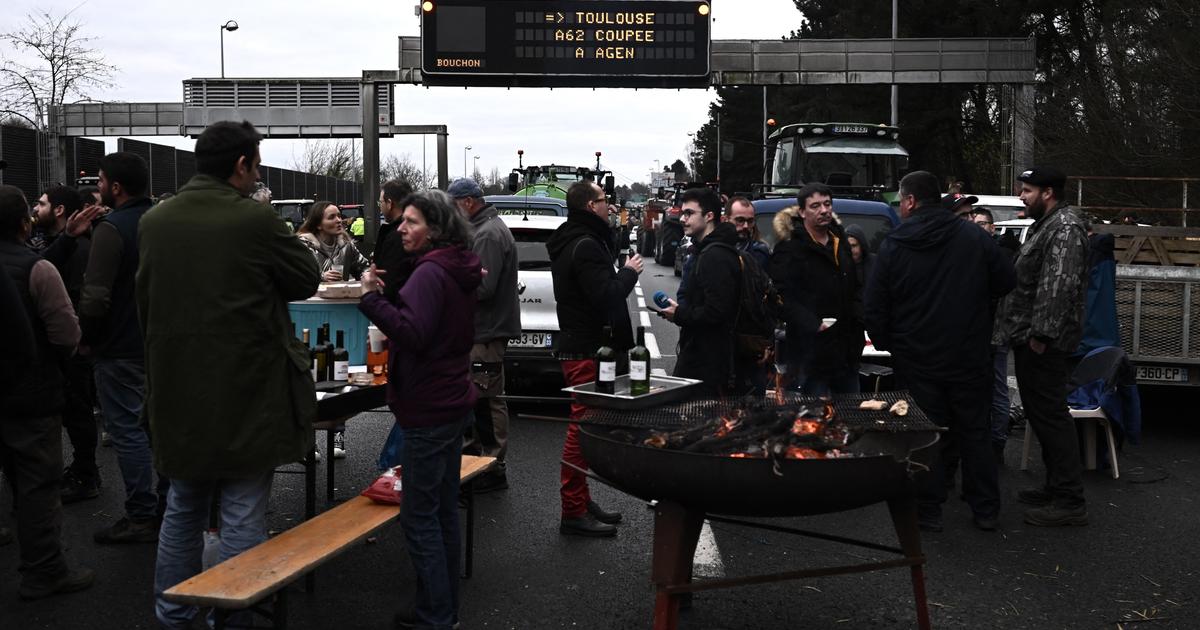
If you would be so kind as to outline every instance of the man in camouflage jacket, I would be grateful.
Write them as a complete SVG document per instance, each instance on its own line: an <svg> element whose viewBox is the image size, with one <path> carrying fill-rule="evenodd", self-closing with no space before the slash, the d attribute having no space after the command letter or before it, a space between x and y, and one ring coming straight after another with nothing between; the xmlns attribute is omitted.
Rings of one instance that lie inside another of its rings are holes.
<svg viewBox="0 0 1200 630"><path fill-rule="evenodd" d="M1026 415L1041 444L1046 472L1045 486L1019 491L1018 501L1036 506L1025 513L1025 522L1041 526L1086 525L1087 513L1083 492L1081 459L1074 422L1066 405L1067 358L1078 346L1082 333L1088 269L1087 225L1062 199L1066 177L1054 168L1035 167L1016 178L1022 183L1021 197L1028 217L1035 220L1015 262L1017 285L1006 301L1005 324L1014 355L1018 384Z"/></svg>

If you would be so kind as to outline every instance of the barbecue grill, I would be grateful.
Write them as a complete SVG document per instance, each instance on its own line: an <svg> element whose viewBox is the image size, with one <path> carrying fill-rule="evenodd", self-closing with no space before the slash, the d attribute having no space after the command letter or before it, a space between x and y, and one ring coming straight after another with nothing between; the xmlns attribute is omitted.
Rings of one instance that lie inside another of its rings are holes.
<svg viewBox="0 0 1200 630"><path fill-rule="evenodd" d="M833 459L796 459L716 455L648 446L642 443L652 432L697 426L743 407L763 413L801 413L803 409L822 409L824 400L791 396L761 400L699 400L635 411L592 409L580 420L582 453L600 480L642 500L657 500L652 575L656 590L654 630L672 630L677 627L679 601L684 593L774 581L910 566L919 627L927 630L929 623L925 594L913 474L926 467L940 428L930 422L904 391L866 395L834 396L835 418L857 436ZM900 554L900 558L864 564L799 570L776 574L696 582L691 581L691 566L702 523L706 519L818 538ZM858 508L887 501L900 542L900 548L824 534L735 519L730 517L785 517L820 514ZM892 402L909 400L910 412L901 418L884 411L859 410L859 402L873 398Z"/></svg>

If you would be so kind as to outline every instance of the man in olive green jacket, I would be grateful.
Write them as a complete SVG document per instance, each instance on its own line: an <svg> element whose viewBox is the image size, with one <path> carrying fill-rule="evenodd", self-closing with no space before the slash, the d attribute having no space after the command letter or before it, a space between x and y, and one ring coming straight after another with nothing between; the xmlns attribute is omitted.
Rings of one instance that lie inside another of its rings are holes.
<svg viewBox="0 0 1200 630"><path fill-rule="evenodd" d="M188 627L196 609L163 601L161 592L197 573L212 492L221 493L220 559L224 561L266 539L265 515L273 468L311 453L316 405L307 349L292 336L287 303L314 295L320 281L315 259L270 208L247 198L258 178L260 136L249 123L221 122L208 127L196 143L197 175L171 199L148 211L139 225L140 264L137 274L137 302L145 339L147 390L145 413L150 422L156 468L172 480L159 540L155 582L157 617L165 628Z"/></svg>

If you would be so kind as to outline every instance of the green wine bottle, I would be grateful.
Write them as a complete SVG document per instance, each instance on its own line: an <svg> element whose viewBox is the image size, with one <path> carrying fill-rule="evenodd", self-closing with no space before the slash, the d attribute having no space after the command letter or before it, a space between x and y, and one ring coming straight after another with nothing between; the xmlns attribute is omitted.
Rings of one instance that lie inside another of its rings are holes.
<svg viewBox="0 0 1200 630"><path fill-rule="evenodd" d="M597 392L611 394L615 393L616 368L617 357L616 352L612 347L612 333L610 325L603 328L603 344L596 353L597 373L595 388Z"/></svg>
<svg viewBox="0 0 1200 630"><path fill-rule="evenodd" d="M630 386L630 394L636 396L648 394L650 389L650 354L645 344L645 327L638 326L635 347L629 350Z"/></svg>

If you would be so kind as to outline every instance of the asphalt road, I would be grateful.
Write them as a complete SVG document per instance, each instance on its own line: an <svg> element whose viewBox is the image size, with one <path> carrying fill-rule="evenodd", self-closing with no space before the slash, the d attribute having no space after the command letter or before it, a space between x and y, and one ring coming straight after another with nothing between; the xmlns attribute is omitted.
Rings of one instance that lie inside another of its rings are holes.
<svg viewBox="0 0 1200 630"><path fill-rule="evenodd" d="M930 609L935 628L1059 629L1192 628L1200 626L1197 489L1200 485L1200 426L1193 422L1195 397L1178 390L1147 390L1144 443L1124 448L1120 480L1094 470L1084 475L1092 524L1083 528L1043 529L1024 526L1016 502L1005 503L999 533L975 531L965 504L953 498L946 506L946 532L924 536ZM474 577L463 583L461 613L463 628L578 629L648 628L654 601L649 583L652 513L641 502L597 483L592 485L595 499L626 514L618 538L603 541L559 536L558 463L564 429L562 423L517 419L512 428L508 491L479 496ZM120 515L122 500L114 450L102 447L99 457L106 483L101 498L64 507L63 539L71 561L97 569L98 583L88 591L30 603L17 601L17 545L0 547L0 630L155 628L152 605L154 546L100 547L91 542L91 532ZM700 593L681 623L681 629L788 628L913 628L916 621L907 571L894 570ZM290 619L293 628L385 628L411 597L413 579L398 526L321 567L314 595L293 592ZM711 523L696 558L696 577L732 576L886 559L884 554L855 547ZM392 421L387 413L367 413L352 419L348 432L349 457L338 464L339 498L346 498L367 485L374 476L374 459ZM801 519L775 519L776 523L895 545L885 507L878 505L858 510ZM287 529L301 518L303 499L300 476L276 475L269 518L272 530ZM1028 472L1018 471L1022 433L1013 436L1000 477L1006 496L1038 481L1042 470L1036 454ZM652 315L651 322L667 371L673 363L674 327ZM674 284L670 269L649 264L640 282L645 296ZM0 514L10 514L11 496L0 496Z"/></svg>

